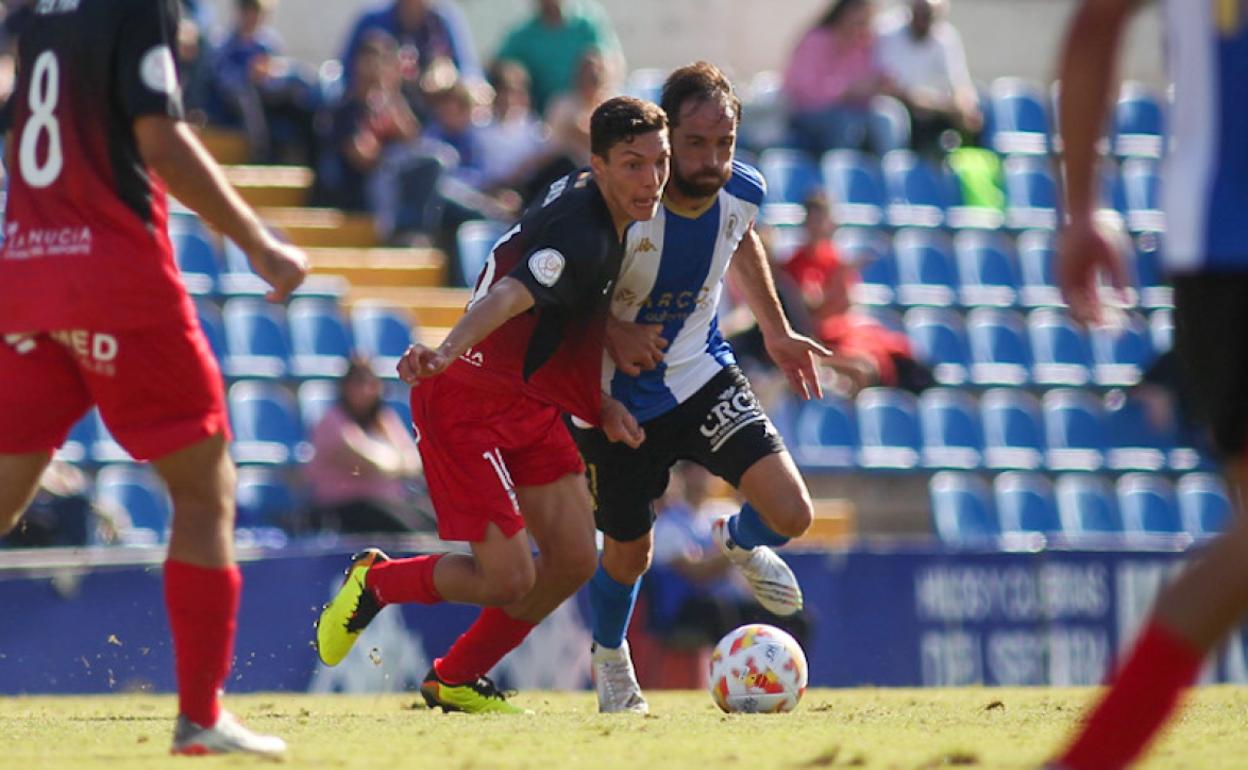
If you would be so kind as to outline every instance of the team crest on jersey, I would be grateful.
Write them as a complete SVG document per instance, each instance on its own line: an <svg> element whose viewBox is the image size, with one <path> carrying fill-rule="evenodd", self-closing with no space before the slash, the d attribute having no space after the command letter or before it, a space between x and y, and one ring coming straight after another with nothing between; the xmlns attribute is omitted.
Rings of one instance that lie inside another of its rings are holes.
<svg viewBox="0 0 1248 770"><path fill-rule="evenodd" d="M163 94L172 94L177 86L177 76L175 60L170 48L165 45L157 45L148 50L143 57L140 64L140 75L143 82L150 90Z"/></svg>
<svg viewBox="0 0 1248 770"><path fill-rule="evenodd" d="M533 276L540 284L549 288L554 286L561 276L566 264L566 259L558 250L548 248L534 252L529 258L529 269Z"/></svg>

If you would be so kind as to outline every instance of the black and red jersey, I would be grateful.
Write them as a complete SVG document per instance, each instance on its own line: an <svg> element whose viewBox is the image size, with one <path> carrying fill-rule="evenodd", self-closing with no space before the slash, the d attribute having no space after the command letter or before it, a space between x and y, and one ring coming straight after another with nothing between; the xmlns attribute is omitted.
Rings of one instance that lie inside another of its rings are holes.
<svg viewBox="0 0 1248 770"><path fill-rule="evenodd" d="M33 0L30 18L19 33L17 81L11 105L11 129L7 140L9 189L0 264L0 333L82 328L132 328L159 323L191 307L178 275L166 229L167 208L164 184L143 164L133 124L144 116L183 117L175 57L178 0Z"/></svg>
<svg viewBox="0 0 1248 770"><path fill-rule="evenodd" d="M491 286L506 276L522 282L534 296L535 307L505 323L480 343L465 352L447 373L511 389L522 388L534 397L595 425L600 422L603 348L611 288L618 274L623 255L622 240L596 182L588 171L580 171L553 184L542 206L531 210L497 242L478 279L473 301L485 296Z"/></svg>

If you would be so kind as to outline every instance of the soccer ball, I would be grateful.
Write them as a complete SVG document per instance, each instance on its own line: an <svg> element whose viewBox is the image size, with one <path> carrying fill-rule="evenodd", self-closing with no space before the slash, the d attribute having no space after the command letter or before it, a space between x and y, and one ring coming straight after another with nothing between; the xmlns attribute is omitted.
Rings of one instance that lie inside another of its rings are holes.
<svg viewBox="0 0 1248 770"><path fill-rule="evenodd" d="M806 657L797 641L783 630L769 625L755 624L738 627L722 638L713 651L710 666L710 689L713 700L726 713L776 713L792 711L798 704L807 686L808 672Z"/></svg>

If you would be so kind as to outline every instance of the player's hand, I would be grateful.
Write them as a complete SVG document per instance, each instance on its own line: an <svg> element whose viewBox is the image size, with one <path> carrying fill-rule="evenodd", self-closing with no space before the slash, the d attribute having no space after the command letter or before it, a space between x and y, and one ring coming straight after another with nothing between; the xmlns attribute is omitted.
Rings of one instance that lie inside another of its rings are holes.
<svg viewBox="0 0 1248 770"><path fill-rule="evenodd" d="M275 241L249 256L249 261L253 270L273 288L265 295L269 302L280 303L287 299L293 291L299 287L307 276L309 265L306 254L297 247Z"/></svg>
<svg viewBox="0 0 1248 770"><path fill-rule="evenodd" d="M645 439L645 433L635 418L622 403L604 394L601 415L602 430L611 442L622 442L634 449L639 448Z"/></svg>
<svg viewBox="0 0 1248 770"><path fill-rule="evenodd" d="M1109 275L1112 285L1121 292L1126 290L1128 281L1122 255L1106 235L1095 224L1091 218L1073 219L1060 233L1058 247L1057 280L1063 296L1069 306L1071 318L1084 325L1103 323L1103 308L1097 284L1098 276L1103 272Z"/></svg>
<svg viewBox="0 0 1248 770"><path fill-rule="evenodd" d="M816 368L816 360L832 356L834 352L814 340L791 331L764 337L764 345L771 359L785 375L793 391L803 399L822 398L822 388Z"/></svg>
<svg viewBox="0 0 1248 770"><path fill-rule="evenodd" d="M629 376L638 376L644 371L654 369L664 358L663 350L669 343L662 335L662 324L640 324L624 321L610 317L607 322L606 341L606 349L619 370Z"/></svg>
<svg viewBox="0 0 1248 770"><path fill-rule="evenodd" d="M440 348L433 349L421 344L417 343L409 346L397 364L396 369L401 380L410 385L414 385L420 380L435 376L443 372L453 360L451 356Z"/></svg>

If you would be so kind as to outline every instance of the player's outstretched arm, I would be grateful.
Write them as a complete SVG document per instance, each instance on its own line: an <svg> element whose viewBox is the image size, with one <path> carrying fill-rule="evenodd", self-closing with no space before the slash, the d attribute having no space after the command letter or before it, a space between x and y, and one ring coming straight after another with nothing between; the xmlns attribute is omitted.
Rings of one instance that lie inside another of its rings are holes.
<svg viewBox="0 0 1248 770"><path fill-rule="evenodd" d="M163 179L171 193L182 203L198 213L202 218L236 243L247 255L252 268L274 289L267 295L270 301L282 301L302 283L308 271L307 257L301 250L278 241L264 226L254 211L229 184L219 166L185 123L161 115L148 115L136 119L134 126L139 151L145 163Z"/></svg>
<svg viewBox="0 0 1248 770"><path fill-rule="evenodd" d="M1059 76L1061 82L1059 127L1064 149L1066 208L1067 220L1060 233L1057 278L1073 317L1081 323L1100 323L1102 311L1096 277L1103 271L1108 273L1114 286L1121 290L1127 283L1122 257L1096 226L1095 216L1098 205L1098 154L1096 149L1117 84L1117 59L1126 25L1138 0L1085 0L1074 16L1067 34L1060 61Z"/></svg>
<svg viewBox="0 0 1248 770"><path fill-rule="evenodd" d="M778 296L762 242L756 231L751 227L734 253L730 268L736 275L738 284L745 296L746 302L758 322L768 354L785 375L795 393L805 399L822 398L822 389L816 369L815 359L830 356L832 351L813 340L793 331L784 312Z"/></svg>
<svg viewBox="0 0 1248 770"><path fill-rule="evenodd" d="M458 357L513 317L533 307L535 303L532 293L519 281L509 277L499 280L482 298L472 303L441 344L435 349L419 344L411 345L397 366L399 377L409 384L414 384L419 380L440 374Z"/></svg>

